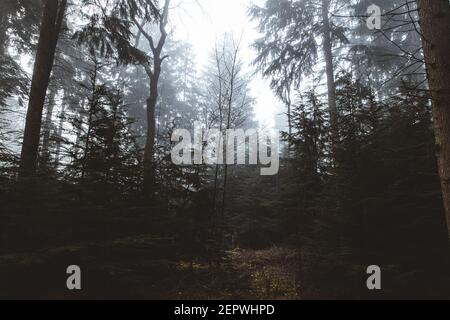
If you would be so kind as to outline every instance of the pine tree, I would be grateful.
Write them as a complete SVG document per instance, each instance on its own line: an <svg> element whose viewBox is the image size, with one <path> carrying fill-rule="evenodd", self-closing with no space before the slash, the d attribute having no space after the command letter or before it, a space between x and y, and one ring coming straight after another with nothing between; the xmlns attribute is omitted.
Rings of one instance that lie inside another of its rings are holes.
<svg viewBox="0 0 450 320"><path fill-rule="evenodd" d="M106 84L99 83L100 73L102 66L100 62L94 59L94 66L90 78L90 95L87 105L87 109L77 110L69 120L76 131L81 133L75 142L67 141L70 146L68 157L70 161L68 169L72 179L83 186L93 188L92 192L103 191L105 198L120 191L122 195L128 194L139 190L141 157L135 135L131 133L130 128L131 120L127 116L124 109L122 92L110 89Z"/></svg>
<svg viewBox="0 0 450 320"><path fill-rule="evenodd" d="M298 89L303 77L310 75L314 72L314 68L321 52L325 60L328 94L328 106L332 125L330 129L336 134L337 130L337 120L338 112L336 104L335 82L334 80L336 68L333 59L333 49L336 44L348 42L344 28L330 21L330 13L334 4L329 0L324 0L319 3L312 1L268 0L263 7L253 6L250 10L250 16L259 22L259 31L264 35L253 44L259 54L255 62L265 77L270 77L272 86L280 97L284 100L289 108L292 102L290 97L291 88ZM318 38L322 39L321 47L318 42Z"/></svg>

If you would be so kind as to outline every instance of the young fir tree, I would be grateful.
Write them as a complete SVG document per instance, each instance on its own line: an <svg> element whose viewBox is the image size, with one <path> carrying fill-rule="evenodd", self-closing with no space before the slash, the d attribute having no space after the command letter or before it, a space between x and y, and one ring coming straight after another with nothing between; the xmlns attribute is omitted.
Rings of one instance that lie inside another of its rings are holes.
<svg viewBox="0 0 450 320"><path fill-rule="evenodd" d="M100 72L102 65L95 60L88 87L90 93L86 107L76 112L69 120L75 131L80 133L75 141L66 141L70 145L68 156L69 163L68 168L69 175L86 190L92 187L93 197L100 191L106 197L119 192L122 196L139 190L141 157L140 150L135 137L131 132L130 127L132 120L128 118L124 110L122 92L111 89L105 84L99 82Z"/></svg>

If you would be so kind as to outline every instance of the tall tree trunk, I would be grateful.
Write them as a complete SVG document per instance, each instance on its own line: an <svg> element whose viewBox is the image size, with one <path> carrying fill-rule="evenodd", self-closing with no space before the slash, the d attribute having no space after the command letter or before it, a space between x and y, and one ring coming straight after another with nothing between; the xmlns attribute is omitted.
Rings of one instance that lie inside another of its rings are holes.
<svg viewBox="0 0 450 320"><path fill-rule="evenodd" d="M417 0L419 10L423 40L423 46L432 101L438 165L442 188L444 204L446 212L447 224L450 237L450 58L450 5L448 0Z"/></svg>
<svg viewBox="0 0 450 320"><path fill-rule="evenodd" d="M220 133L222 136L223 126L223 102L222 95L223 80L221 62L219 54L216 47L215 52L215 58L217 70L217 76L219 88L217 105L219 109L219 127ZM213 202L213 207L214 205L213 211L215 216L217 213L217 195L218 189L219 167L219 158L221 153L216 149L217 158L216 156L217 161L215 167L214 181Z"/></svg>
<svg viewBox="0 0 450 320"><path fill-rule="evenodd" d="M47 0L45 3L38 46L36 56L32 80L30 96L27 113L25 127L20 163L19 179L21 179L33 177L35 175L41 129L43 108L50 77L54 62L56 48L67 4L67 0Z"/></svg>
<svg viewBox="0 0 450 320"><path fill-rule="evenodd" d="M56 169L60 165L61 153L62 137L64 126L64 119L66 108L69 102L68 101L69 99L68 94L65 90L64 92L64 96L61 107L61 110L59 114L59 120L57 132L56 147L55 156L55 160L54 165ZM80 145L79 144L81 132L79 130L76 134L76 146ZM83 107L85 102L85 100L83 100L82 105Z"/></svg>
<svg viewBox="0 0 450 320"><path fill-rule="evenodd" d="M292 107L291 94L290 89L287 89L287 102L286 100L287 108L288 126L288 133L291 138L293 133L292 128L292 113L291 109Z"/></svg>
<svg viewBox="0 0 450 320"><path fill-rule="evenodd" d="M91 97L88 102L88 108L87 130L83 148L83 156L81 172L81 179L82 183L84 183L86 175L87 164L91 146L91 139L93 127L94 115L97 111L100 103L100 99L97 85L98 73L101 68L95 56L93 58L94 62L94 66L93 73L91 77Z"/></svg>
<svg viewBox="0 0 450 320"><path fill-rule="evenodd" d="M146 65L146 71L150 79L150 95L147 101L147 121L148 127L147 132L146 143L144 151L144 181L143 185L145 195L152 195L154 190L155 180L155 167L154 150L156 134L156 109L158 98L158 87L162 64L167 57L168 56L161 57L167 37L166 27L168 22L170 0L166 0L164 6L163 12L160 18L160 22L159 26L160 36L159 40L156 46L151 36L145 32L142 25L135 22L141 34L148 40L153 56L153 70L150 69L149 65Z"/></svg>
<svg viewBox="0 0 450 320"><path fill-rule="evenodd" d="M144 192L147 194L152 193L154 187L155 179L154 151L156 135L156 108L158 97L158 87L159 75L160 74L156 75L156 67L155 72L151 78L150 89L150 95L147 101L147 121L148 127L147 131L146 142L144 152Z"/></svg>
<svg viewBox="0 0 450 320"><path fill-rule="evenodd" d="M336 90L334 72L333 56L332 51L331 28L329 18L330 0L322 0L322 10L323 32L323 51L325 59L326 67L327 84L328 92L328 101L330 117L332 134L333 139L335 139L337 134L337 118L338 116L336 98Z"/></svg>
<svg viewBox="0 0 450 320"><path fill-rule="evenodd" d="M289 138L286 152L286 156L289 160L291 158L292 144L292 140L291 142L293 130L292 123L292 98L291 100L292 89L290 83L286 86L285 92L285 101L287 108L288 128L288 130Z"/></svg>
<svg viewBox="0 0 450 320"><path fill-rule="evenodd" d="M50 90L47 101L46 114L44 124L44 133L43 137L41 157L43 160L43 165L47 165L49 163L50 157L49 153L51 133L53 125L53 113L55 105L55 100L57 92L57 89L52 85L49 90Z"/></svg>
<svg viewBox="0 0 450 320"><path fill-rule="evenodd" d="M4 55L6 50L7 30L7 19L8 17L6 13L0 13L0 56L2 56Z"/></svg>
<svg viewBox="0 0 450 320"><path fill-rule="evenodd" d="M291 112L292 104L292 97L291 99L292 91L292 85L291 81L287 81L287 82L284 86L284 96L282 96L283 99L287 107L288 128L288 133L291 138L292 135L292 110ZM286 69L283 69L285 79L287 80L290 78L288 73ZM300 85L297 89L298 89L300 93ZM289 144L289 149L290 147L290 142Z"/></svg>
<svg viewBox="0 0 450 320"><path fill-rule="evenodd" d="M227 114L227 130L231 129L232 122L231 121L233 103L235 87L237 73L236 71L237 67L239 48L239 44L235 49L233 57L231 69L230 74L230 85L229 83L230 94L227 98L228 107ZM222 228L224 226L225 220L225 212L227 191L228 175L228 162L226 161L225 163L222 200L221 217ZM225 144L227 153L228 151L228 135L227 133ZM225 154L225 158L226 160L229 154ZM234 147L232 151L234 153Z"/></svg>
<svg viewBox="0 0 450 320"><path fill-rule="evenodd" d="M54 165L56 169L60 164L61 154L61 152L62 136L64 123L64 116L66 105L63 103L61 107L61 111L60 114L58 127L57 132L57 137L55 154Z"/></svg>

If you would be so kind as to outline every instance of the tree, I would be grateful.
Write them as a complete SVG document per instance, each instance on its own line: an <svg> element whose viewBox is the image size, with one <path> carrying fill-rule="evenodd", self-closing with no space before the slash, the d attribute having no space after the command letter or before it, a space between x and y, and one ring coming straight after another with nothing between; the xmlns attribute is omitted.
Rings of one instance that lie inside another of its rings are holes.
<svg viewBox="0 0 450 320"><path fill-rule="evenodd" d="M0 55L4 55L8 45L11 45L10 41L11 35L17 36L18 40L16 44L17 47L30 48L32 45L31 41L35 35L37 31L42 8L40 4L33 0L3 0L0 6Z"/></svg>
<svg viewBox="0 0 450 320"><path fill-rule="evenodd" d="M24 72L21 67L6 49L13 48L20 53L25 52L31 52L34 50L32 41L37 32L41 9L37 1L29 0L4 0L0 5L0 107L6 105L5 100L13 95L19 95L24 96L27 90L28 82ZM14 41L11 40L14 36Z"/></svg>
<svg viewBox="0 0 450 320"><path fill-rule="evenodd" d="M143 0L109 0L105 6L95 1L83 0L87 5L92 7L95 13L89 17L89 22L80 30L75 33L74 37L78 39L78 43L87 45L91 51L98 50L101 56L108 58L115 58L119 64L139 64L143 66L150 80L150 95L147 101L147 121L148 125L146 143L144 154L144 189L150 194L154 183L154 152L156 129L156 105L158 97L158 83L161 72L161 65L166 58L161 55L167 36L165 28L167 26L170 0L166 1L163 12L160 12L153 1ZM154 22L155 18L159 20L160 38L156 46L152 38L145 30L145 26L149 23ZM151 58L144 52L138 49L140 39L142 35L148 40L153 54ZM136 34L132 33L134 26L137 30ZM136 43L131 43L133 39Z"/></svg>
<svg viewBox="0 0 450 320"><path fill-rule="evenodd" d="M441 181L444 204L446 212L448 229L450 238L450 62L448 58L450 50L450 5L448 0L417 0L421 22L421 28L425 58L433 108L433 112L436 142L436 149L438 162L439 174Z"/></svg>
<svg viewBox="0 0 450 320"><path fill-rule="evenodd" d="M37 160L43 111L46 94L53 66L56 48L61 30L67 4L67 0L47 0L44 5L39 41L36 56L32 80L23 141L20 163L20 178L23 179L33 177L36 171Z"/></svg>
<svg viewBox="0 0 450 320"><path fill-rule="evenodd" d="M282 195L285 211L284 230L292 232L301 251L304 263L304 292L309 292L311 287L331 295L336 288L341 291L337 295L365 296L366 292L358 292L358 288L348 286L359 276L357 271L378 258L380 263L394 265L404 274L410 274L408 282L415 283L409 294L420 296L431 272L429 266L439 260L444 261L448 251L439 193L438 177L434 172L432 125L427 93L422 91L411 92L405 89L396 96L384 102L373 102L372 89L364 85L352 74L344 72L336 74L336 100L340 107L339 120L339 142L331 155L330 123L327 108L313 92L301 96L293 111L294 134L290 137L293 155L288 161L293 164L285 168L287 177L282 180L285 191ZM332 270L342 270L344 281L336 283L327 277L334 275ZM404 289L400 281L392 284L392 292L385 295L397 294ZM333 165L331 159L337 159ZM432 281L442 281L437 278Z"/></svg>
<svg viewBox="0 0 450 320"><path fill-rule="evenodd" d="M79 136L74 142L69 139L65 139L70 148L67 155L70 161L68 168L69 175L73 181L77 182L86 190L92 188L97 192L101 189L105 199L114 194L128 194L139 190L141 160L140 149L137 144L135 135L131 133L130 126L132 121L126 114L123 102L122 93L118 90L111 89L107 84L99 82L102 77L102 70L107 68L97 58L93 56L89 82L81 84L89 94L87 109L72 110L72 114L67 118L74 129L79 132ZM94 191L93 198L97 196Z"/></svg>
<svg viewBox="0 0 450 320"><path fill-rule="evenodd" d="M227 129L237 128L245 126L249 124L253 106L254 100L248 93L249 87L249 80L243 71L243 63L239 56L240 52L240 43L235 41L232 35L228 34L223 37L221 46L216 45L212 54L210 64L205 75L205 85L204 89L206 115L203 120L206 130L218 129L223 135ZM216 151L217 161L214 171L214 182L213 201L215 209L220 209L219 212L223 219L226 203L226 199L228 172L228 164L224 165L223 175L221 169L222 162L219 158L220 153ZM221 175L223 179L221 203L219 205L217 201L219 195L219 179ZM223 141L224 147L229 141Z"/></svg>
<svg viewBox="0 0 450 320"><path fill-rule="evenodd" d="M332 30L329 18L330 4L331 0L322 0L322 11L323 35L322 44L323 48L323 52L325 59L327 80L328 100L330 116L331 124L331 130L334 137L337 133L337 121L338 113L336 101L336 87L335 82L333 56L332 49L333 45L332 40Z"/></svg>
<svg viewBox="0 0 450 320"><path fill-rule="evenodd" d="M331 130L336 133L337 111L334 77L335 69L332 50L337 43L348 43L345 34L345 29L331 22L329 17L332 6L331 0L323 0L318 3L312 0L303 1L277 0L266 0L264 7L254 6L250 9L250 16L259 22L259 29L263 36L255 42L254 46L258 52L258 56L255 62L262 72L264 76L272 79L272 86L277 93L286 103L289 110L292 102L290 97L291 86L299 87L302 78L312 74L319 55L319 44L317 39L322 38L322 54L325 59L328 100L328 106L332 125ZM290 112L288 109L288 118L291 118Z"/></svg>
<svg viewBox="0 0 450 320"><path fill-rule="evenodd" d="M363 0L354 2L350 9L351 16L342 16L351 25L353 18L359 21L350 28L351 34L350 41L352 45L348 56L357 77L365 84L370 86L379 100L389 98L398 93L398 88L407 83L413 83L417 86L422 88L425 83L425 75L420 35L418 31L418 15L416 6L413 1L395 0ZM372 5L378 5L382 10L382 26L380 30L369 30L366 20L367 8ZM410 88L413 92L415 88Z"/></svg>
<svg viewBox="0 0 450 320"><path fill-rule="evenodd" d="M142 23L138 22L135 17L133 20L135 25L139 30L139 34L138 39L142 34L148 42L151 49L152 58L151 58L152 64L147 60L141 62L149 78L150 84L150 93L147 102L147 131L146 142L144 152L144 192L151 194L153 190L155 173L154 160L154 153L156 133L156 109L158 98L158 85L164 60L168 58L168 55L162 56L163 49L167 39L167 33L166 29L168 22L170 0L166 0L161 15L159 23L159 40L156 42L152 36L144 30L145 21Z"/></svg>

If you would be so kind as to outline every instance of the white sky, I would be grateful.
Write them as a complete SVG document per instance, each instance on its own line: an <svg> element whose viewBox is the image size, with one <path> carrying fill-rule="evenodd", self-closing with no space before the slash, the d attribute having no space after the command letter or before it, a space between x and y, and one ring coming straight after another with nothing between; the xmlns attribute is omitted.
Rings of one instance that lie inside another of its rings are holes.
<svg viewBox="0 0 450 320"><path fill-rule="evenodd" d="M251 44L259 36L254 24L247 15L247 10L251 3L260 3L262 0L174 0L171 15L171 24L174 38L190 43L195 53L199 69L204 67L216 42L220 40L222 35L226 33L232 33L238 41L242 34L241 57L248 72L255 72L251 64L255 57L255 53L251 48ZM285 129L278 124L282 121L284 109L280 101L275 97L270 88L268 81L262 79L261 75L257 74L252 77L251 94L256 100L255 113L259 124L273 128Z"/></svg>

